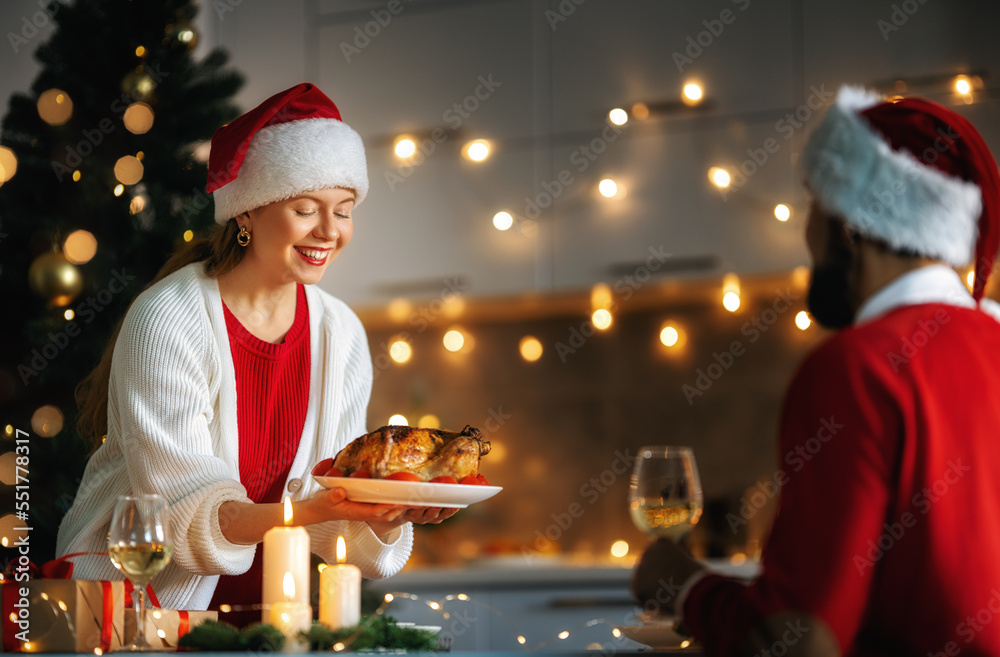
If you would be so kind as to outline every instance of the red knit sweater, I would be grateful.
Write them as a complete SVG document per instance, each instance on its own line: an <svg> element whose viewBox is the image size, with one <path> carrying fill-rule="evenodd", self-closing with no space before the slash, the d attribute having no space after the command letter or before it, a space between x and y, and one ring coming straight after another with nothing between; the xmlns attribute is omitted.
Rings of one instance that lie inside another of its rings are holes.
<svg viewBox="0 0 1000 657"><path fill-rule="evenodd" d="M763 559L763 574L750 588L715 575L699 581L686 599L684 622L711 655L736 655L749 630L763 618L791 609L825 620L846 655L1000 655L1000 402L1000 370L992 353L1000 342L1000 324L981 311L942 304L924 304L899 308L873 321L841 332L808 358L793 381L786 400L780 434L781 505ZM800 640L795 632L783 639Z"/></svg>
<svg viewBox="0 0 1000 657"><path fill-rule="evenodd" d="M282 344L267 343L253 336L223 304L232 353L236 379L240 479L253 503L273 503L282 501L284 484L298 447L307 411L310 373L309 313L303 284L298 285L295 318ZM242 605L260 604L262 594L262 549L258 548L251 568L240 576L221 576L209 608L218 609L219 604ZM260 611L224 614L219 619L238 625L246 625L260 620Z"/></svg>

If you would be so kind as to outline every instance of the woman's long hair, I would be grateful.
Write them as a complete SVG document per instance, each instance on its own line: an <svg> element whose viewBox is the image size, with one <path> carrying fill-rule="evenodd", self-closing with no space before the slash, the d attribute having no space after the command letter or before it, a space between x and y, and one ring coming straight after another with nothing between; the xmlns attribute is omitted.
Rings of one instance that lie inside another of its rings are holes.
<svg viewBox="0 0 1000 657"><path fill-rule="evenodd" d="M206 275L213 277L232 270L242 259L246 249L239 246L236 239L239 229L237 221L231 218L226 224L216 227L210 237L192 241L173 254L143 291L188 264L203 261ZM109 379L114 348L124 320L124 314L117 324L98 364L76 388L75 395L79 411L77 430L80 435L91 442L95 450L101 445L106 435L108 422L107 413Z"/></svg>

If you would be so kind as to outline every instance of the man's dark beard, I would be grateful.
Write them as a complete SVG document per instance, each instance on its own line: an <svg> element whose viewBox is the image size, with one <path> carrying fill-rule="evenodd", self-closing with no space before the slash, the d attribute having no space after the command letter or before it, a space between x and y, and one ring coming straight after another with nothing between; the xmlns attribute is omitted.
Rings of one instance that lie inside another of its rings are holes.
<svg viewBox="0 0 1000 657"><path fill-rule="evenodd" d="M825 328L840 329L850 325L854 322L855 309L851 299L850 273L854 263L853 251L842 241L842 235L837 235L831 230L826 257L822 263L815 264L813 268L807 298L807 308L814 319Z"/></svg>

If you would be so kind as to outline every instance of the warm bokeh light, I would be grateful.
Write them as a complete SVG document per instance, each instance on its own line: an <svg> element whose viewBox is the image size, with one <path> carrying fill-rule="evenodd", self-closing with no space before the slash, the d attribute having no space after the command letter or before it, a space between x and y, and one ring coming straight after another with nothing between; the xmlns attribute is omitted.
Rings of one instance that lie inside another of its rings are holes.
<svg viewBox="0 0 1000 657"><path fill-rule="evenodd" d="M795 317L795 323L797 327L801 330L805 330L811 325L812 321L807 312L805 311L799 311Z"/></svg>
<svg viewBox="0 0 1000 657"><path fill-rule="evenodd" d="M791 211L790 207L784 204L777 204L774 209L774 215L776 219L783 222L787 221L790 217Z"/></svg>
<svg viewBox="0 0 1000 657"><path fill-rule="evenodd" d="M36 434L42 437L52 437L58 434L63 428L64 418L62 413L56 406L50 405L44 405L36 410L33 414L31 420L31 424Z"/></svg>
<svg viewBox="0 0 1000 657"><path fill-rule="evenodd" d="M641 102L633 103L631 110L631 115L638 120L644 120L648 119L650 115L650 111L647 105Z"/></svg>
<svg viewBox="0 0 1000 657"><path fill-rule="evenodd" d="M600 181L598 188L601 195L607 198L612 198L618 194L618 186L616 182L609 178L607 178Z"/></svg>
<svg viewBox="0 0 1000 657"><path fill-rule="evenodd" d="M411 359L412 353L412 349L409 343L401 339L396 339L389 345L389 355L396 363L404 363Z"/></svg>
<svg viewBox="0 0 1000 657"><path fill-rule="evenodd" d="M186 242L191 242L193 239L194 235L193 231L189 229L190 230L186 230L183 234L183 240Z"/></svg>
<svg viewBox="0 0 1000 657"><path fill-rule="evenodd" d="M66 309L63 314L65 319L69 321L73 320L75 316L75 312L71 309Z"/></svg>
<svg viewBox="0 0 1000 657"><path fill-rule="evenodd" d="M146 50L144 46L141 45L136 48L135 53L136 57L142 57L146 54Z"/></svg>
<svg viewBox="0 0 1000 657"><path fill-rule="evenodd" d="M65 124L71 117L73 112L73 104L68 94L61 90L57 89L49 89L41 94L37 102L37 108L40 118L50 125L56 126Z"/></svg>
<svg viewBox="0 0 1000 657"><path fill-rule="evenodd" d="M606 330L612 325L613 321L612 315L607 309L599 308L593 312L591 319L595 328L599 330Z"/></svg>
<svg viewBox="0 0 1000 657"><path fill-rule="evenodd" d="M406 417L400 414L394 414L388 419L387 424L390 425L398 425L405 426L409 424Z"/></svg>
<svg viewBox="0 0 1000 657"><path fill-rule="evenodd" d="M974 287L975 279L975 274L974 270L970 269L966 277L967 286L971 289Z"/></svg>
<svg viewBox="0 0 1000 657"><path fill-rule="evenodd" d="M495 214L493 218L493 224L495 228L501 231L505 231L512 227L513 223L513 217L509 212L501 211Z"/></svg>
<svg viewBox="0 0 1000 657"><path fill-rule="evenodd" d="M522 635L518 635L517 639L518 643L522 645L526 643L526 638Z"/></svg>
<svg viewBox="0 0 1000 657"><path fill-rule="evenodd" d="M557 635L559 639L563 640L569 637L569 632L567 631L562 631Z"/></svg>
<svg viewBox="0 0 1000 657"><path fill-rule="evenodd" d="M539 340L533 336L524 336L520 341L519 346L520 355L523 359L529 362L537 361L543 355L543 346Z"/></svg>
<svg viewBox="0 0 1000 657"><path fill-rule="evenodd" d="M401 323L408 319L413 311L412 303L407 298L397 297L388 303L387 312L390 319L394 322Z"/></svg>
<svg viewBox="0 0 1000 657"><path fill-rule="evenodd" d="M139 159L134 156L127 155L118 159L114 168L115 177L121 183L125 185L133 185L139 182L142 178L144 169Z"/></svg>
<svg viewBox="0 0 1000 657"><path fill-rule="evenodd" d="M17 167L17 158L13 151L9 148L4 146L0 146L0 183L8 181L16 173Z"/></svg>
<svg viewBox="0 0 1000 657"><path fill-rule="evenodd" d="M726 292L723 297L723 305L725 309L731 312L734 312L739 309L741 301L738 293L734 292Z"/></svg>
<svg viewBox="0 0 1000 657"><path fill-rule="evenodd" d="M63 254L69 262L79 265L87 263L93 258L96 253L97 247L97 241L94 235L88 231L84 230L76 230L69 234L63 245Z"/></svg>
<svg viewBox="0 0 1000 657"><path fill-rule="evenodd" d="M145 208L146 204L146 200L144 196L140 195L135 195L130 202L130 214L136 215L142 212Z"/></svg>
<svg viewBox="0 0 1000 657"><path fill-rule="evenodd" d="M132 103L126 110L123 117L124 124L127 130L134 134L143 134L147 132L152 128L154 120L154 114L152 108L147 104L141 101Z"/></svg>
<svg viewBox="0 0 1000 657"><path fill-rule="evenodd" d="M459 329L451 329L444 334L443 343L447 350L453 352L457 352L461 350L465 344L465 336Z"/></svg>
<svg viewBox="0 0 1000 657"><path fill-rule="evenodd" d="M404 136L397 139L394 146L394 153L398 158L405 159L413 156L416 151L416 145L413 139Z"/></svg>
<svg viewBox="0 0 1000 657"><path fill-rule="evenodd" d="M467 157L473 161L480 162L486 159L490 154L491 149L488 141L479 139L471 142L467 144L464 150Z"/></svg>
<svg viewBox="0 0 1000 657"><path fill-rule="evenodd" d="M673 325L666 325L661 330L659 338L662 344L667 347L671 347L676 345L679 339L679 332Z"/></svg>
<svg viewBox="0 0 1000 657"><path fill-rule="evenodd" d="M456 319L464 313L466 306L466 300L459 294L450 294L443 298L442 309L444 316L450 319Z"/></svg>
<svg viewBox="0 0 1000 657"><path fill-rule="evenodd" d="M80 170L75 170L72 175L72 179L74 182L78 182L81 180L82 174Z"/></svg>
<svg viewBox="0 0 1000 657"><path fill-rule="evenodd" d="M11 486L15 485L16 479L16 458L17 456L15 452L7 452L0 456L0 482L4 485Z"/></svg>
<svg viewBox="0 0 1000 657"><path fill-rule="evenodd" d="M731 177L728 171L720 167L713 167L709 169L708 176L713 185L719 188L727 188L731 183Z"/></svg>
<svg viewBox="0 0 1000 657"><path fill-rule="evenodd" d="M682 99L685 104L694 105L700 103L703 98L703 90L700 84L694 82L690 82L684 85L682 95Z"/></svg>
<svg viewBox="0 0 1000 657"><path fill-rule="evenodd" d="M605 283L597 283L592 287L591 294L591 309L605 308L606 309L610 308L613 300L611 287Z"/></svg>
<svg viewBox="0 0 1000 657"><path fill-rule="evenodd" d="M439 429L441 425L440 420L435 414L425 414L418 419L417 426L420 428Z"/></svg>
<svg viewBox="0 0 1000 657"><path fill-rule="evenodd" d="M956 92L962 95L968 95L972 90L972 86L970 80L964 76L958 76L955 81L954 88Z"/></svg>
<svg viewBox="0 0 1000 657"><path fill-rule="evenodd" d="M809 284L810 276L810 267L803 265L801 265L792 270L792 277L794 285L799 288L804 288Z"/></svg>
<svg viewBox="0 0 1000 657"><path fill-rule="evenodd" d="M617 540L612 545L610 549L611 555L616 558L621 558L627 555L629 551L629 544L623 540Z"/></svg>
<svg viewBox="0 0 1000 657"><path fill-rule="evenodd" d="M618 108L614 108L609 113L609 119L613 124L618 125L624 125L628 120L628 113L624 109Z"/></svg>

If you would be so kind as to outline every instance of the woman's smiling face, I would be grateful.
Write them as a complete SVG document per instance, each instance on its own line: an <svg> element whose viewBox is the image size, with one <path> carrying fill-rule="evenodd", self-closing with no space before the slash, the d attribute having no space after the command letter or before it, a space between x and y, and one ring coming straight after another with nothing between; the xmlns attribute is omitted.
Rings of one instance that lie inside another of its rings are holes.
<svg viewBox="0 0 1000 657"><path fill-rule="evenodd" d="M247 262L264 279L279 283L291 282L314 285L321 279L328 265L350 241L353 234L352 212L355 204L355 194L352 190L340 188L328 188L308 192L249 211L239 223L252 233L252 240L242 264Z"/></svg>

